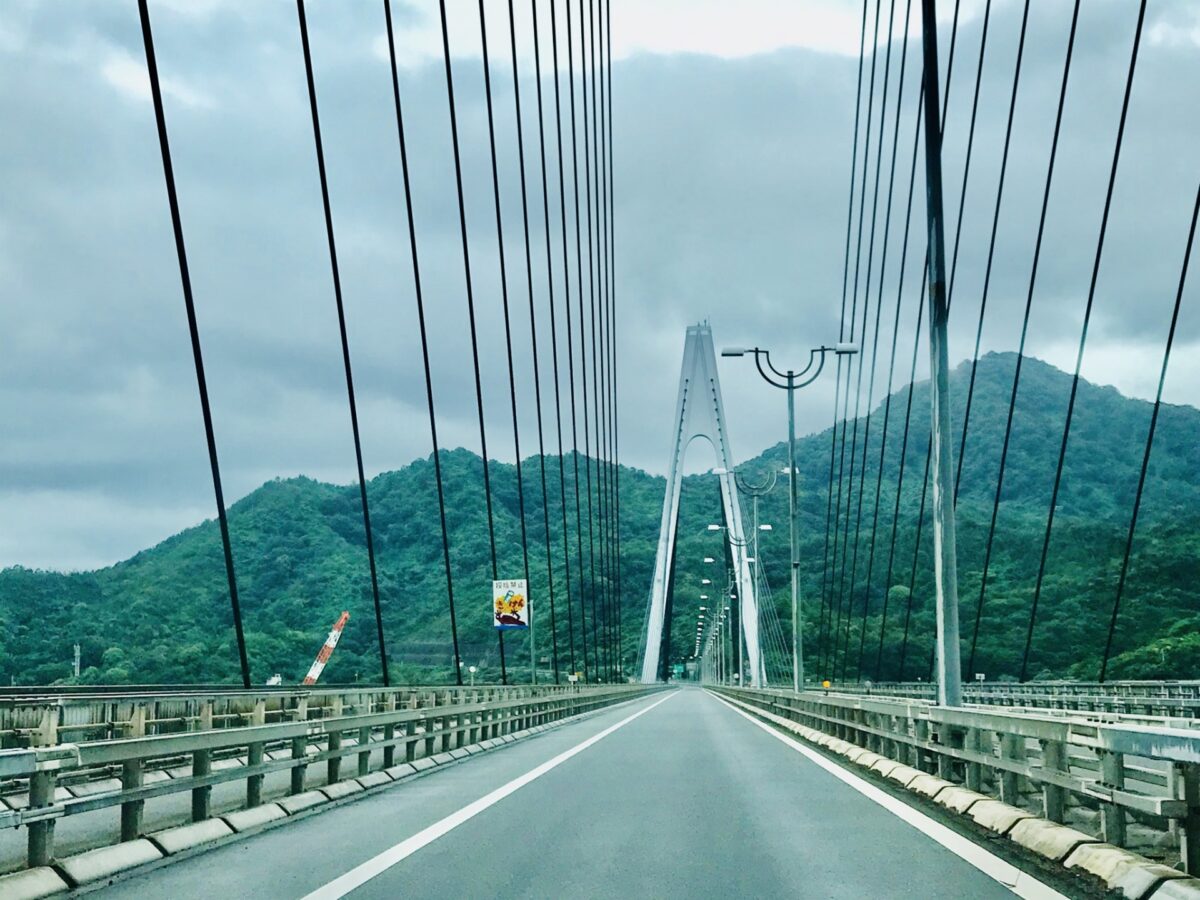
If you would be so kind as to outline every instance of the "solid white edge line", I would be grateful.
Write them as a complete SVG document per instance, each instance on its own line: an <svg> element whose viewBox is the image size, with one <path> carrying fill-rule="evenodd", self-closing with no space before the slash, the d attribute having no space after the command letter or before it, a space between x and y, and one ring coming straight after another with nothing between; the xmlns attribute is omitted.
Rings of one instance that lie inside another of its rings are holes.
<svg viewBox="0 0 1200 900"><path fill-rule="evenodd" d="M948 850L1020 896L1029 900L1070 900L1033 876L999 857L960 834L858 776L794 739L731 704L711 691L706 691L710 696L802 755Z"/></svg>
<svg viewBox="0 0 1200 900"><path fill-rule="evenodd" d="M335 900L344 896L516 791L540 777L624 726L675 696L678 691L671 691L667 695L545 762L382 852L307 895L302 900Z"/></svg>

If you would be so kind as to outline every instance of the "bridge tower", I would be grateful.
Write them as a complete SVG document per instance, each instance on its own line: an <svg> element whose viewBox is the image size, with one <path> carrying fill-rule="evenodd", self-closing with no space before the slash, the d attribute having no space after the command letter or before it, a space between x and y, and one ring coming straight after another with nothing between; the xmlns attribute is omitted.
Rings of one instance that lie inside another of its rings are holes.
<svg viewBox="0 0 1200 900"><path fill-rule="evenodd" d="M715 450L730 553L741 605L741 637L746 648L747 667L752 685L759 688L764 680L759 638L758 604L751 575L735 481L733 458L728 439L711 330L707 323L687 328L676 410L673 421L672 444L650 602L641 677L642 683L653 683L659 679L670 575L674 556L682 477L682 463L688 446L697 438L705 438Z"/></svg>

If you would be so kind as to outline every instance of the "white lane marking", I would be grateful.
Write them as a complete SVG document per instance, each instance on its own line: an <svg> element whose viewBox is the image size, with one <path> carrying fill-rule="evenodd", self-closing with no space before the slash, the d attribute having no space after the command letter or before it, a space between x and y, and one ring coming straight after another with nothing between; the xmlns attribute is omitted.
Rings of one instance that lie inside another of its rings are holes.
<svg viewBox="0 0 1200 900"><path fill-rule="evenodd" d="M709 695L786 745L795 750L849 786L873 801L1021 897L1031 900L1069 900L1064 895L958 833L795 740L729 703L715 694L706 691Z"/></svg>
<svg viewBox="0 0 1200 900"><path fill-rule="evenodd" d="M565 751L386 850L307 895L303 900L335 900L344 896L516 791L535 780L624 726L665 702L678 692L673 691L666 696Z"/></svg>

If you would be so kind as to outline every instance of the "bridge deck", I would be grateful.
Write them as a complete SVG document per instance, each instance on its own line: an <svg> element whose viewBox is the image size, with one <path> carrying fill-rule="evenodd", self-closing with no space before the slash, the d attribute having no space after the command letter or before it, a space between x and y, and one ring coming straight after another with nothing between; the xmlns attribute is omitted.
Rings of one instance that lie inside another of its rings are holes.
<svg viewBox="0 0 1200 900"><path fill-rule="evenodd" d="M233 843L113 886L101 893L108 897L300 897L319 889L390 849L392 864L352 891L353 897L440 896L558 897L563 896L663 897L766 896L977 898L1012 896L1002 885L705 692L687 689L626 704L493 754L469 759L444 772ZM615 725L619 728L466 819L463 808ZM456 826L427 842L430 827L449 818Z"/></svg>

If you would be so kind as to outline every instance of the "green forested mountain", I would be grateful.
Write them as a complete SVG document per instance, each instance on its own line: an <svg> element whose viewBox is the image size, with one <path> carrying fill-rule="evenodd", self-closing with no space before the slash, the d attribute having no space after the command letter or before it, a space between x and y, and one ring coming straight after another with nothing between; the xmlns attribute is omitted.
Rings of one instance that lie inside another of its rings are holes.
<svg viewBox="0 0 1200 900"><path fill-rule="evenodd" d="M72 575L13 568L0 572L0 679L28 685L70 678L73 643L81 644L84 682L236 682L237 660L217 528L210 520L109 568ZM928 678L932 631L931 535L926 527L912 580L916 528L928 439L928 385L916 385L894 554L891 529L908 388L892 395L877 527L872 531L884 406L848 429L837 556L825 564L831 432L808 436L800 444L802 579L810 676L836 675L823 599L833 598L833 624L841 621L839 667L865 676L888 678ZM280 672L286 682L300 680L340 610L350 610L351 620L324 678L329 681L379 680L379 667L357 489L298 478L271 481L230 507L230 519L250 657L256 682ZM1106 635L1151 406L1084 382L1080 390L1031 653L1031 674L1094 679ZM1200 677L1200 604L1195 595L1200 545L1200 410L1166 406L1160 420L1109 677ZM1019 673L1070 378L1042 362L1026 360L973 669L993 679ZM432 461L425 458L369 482L389 654L395 680L442 681L452 677L449 619ZM992 354L979 364L959 502L959 562L964 662L969 654L1015 354ZM498 677L499 657L490 622L490 558L479 457L462 449L443 453L457 619L464 662ZM623 655L629 672L637 658L657 539L665 480L636 469L621 469ZM705 555L720 556L719 541L704 528L721 514L715 477L700 475L685 479L675 582L672 658L690 655ZM569 508L570 608L563 562L558 457L546 457L559 657L561 669L584 668L580 615L586 615L589 662L593 653L591 600L581 610L572 457L564 461ZM533 602L541 629L537 649L549 668L549 600L538 459L523 463ZM491 464L500 577L522 576L518 496L514 466ZM761 503L760 520L771 523L760 553L783 623L788 615L786 490L782 481ZM508 639L507 657L512 676L527 680L529 651L524 639ZM782 443L745 463L750 474L786 464ZM960 366L951 382L960 431L969 367ZM585 509L584 576L591 572ZM888 608L880 654L880 629L885 596Z"/></svg>

